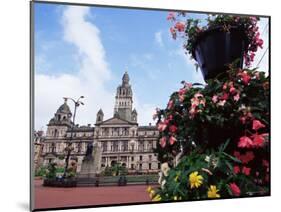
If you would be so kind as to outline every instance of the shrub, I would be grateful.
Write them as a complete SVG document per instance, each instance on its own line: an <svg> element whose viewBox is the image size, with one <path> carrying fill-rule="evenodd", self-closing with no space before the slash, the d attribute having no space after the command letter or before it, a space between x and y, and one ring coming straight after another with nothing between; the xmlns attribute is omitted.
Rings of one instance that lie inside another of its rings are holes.
<svg viewBox="0 0 281 212"><path fill-rule="evenodd" d="M226 75L207 81L207 85L183 83L183 87L178 91L172 94L166 109L157 109L157 126L160 133L159 142L155 151L158 155L158 159L163 163L167 162L169 167L161 181L162 187L157 192L153 191L157 200L192 199L219 197L260 195L268 194L269 189L269 96L269 79L264 72L260 72L255 69L235 69L230 65ZM198 186L194 185L191 189L192 179L198 182Z"/></svg>

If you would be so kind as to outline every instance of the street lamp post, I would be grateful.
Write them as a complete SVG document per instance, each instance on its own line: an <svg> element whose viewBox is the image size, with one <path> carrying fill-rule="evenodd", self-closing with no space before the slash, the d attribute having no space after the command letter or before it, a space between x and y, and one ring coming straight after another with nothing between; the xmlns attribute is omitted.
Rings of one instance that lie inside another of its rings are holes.
<svg viewBox="0 0 281 212"><path fill-rule="evenodd" d="M73 131L75 124L75 120L77 108L78 107L81 105L85 105L84 104L80 99L84 98L84 96L80 96L76 101L72 98L66 97L63 98L66 100L70 99L69 100L73 101L74 105L73 121L71 122L73 122L71 126L70 139L68 144L66 148L67 155L65 161L65 167L63 177L64 178L66 177L66 173L68 168L69 160L72 149L71 148L72 143L71 143L73 136Z"/></svg>

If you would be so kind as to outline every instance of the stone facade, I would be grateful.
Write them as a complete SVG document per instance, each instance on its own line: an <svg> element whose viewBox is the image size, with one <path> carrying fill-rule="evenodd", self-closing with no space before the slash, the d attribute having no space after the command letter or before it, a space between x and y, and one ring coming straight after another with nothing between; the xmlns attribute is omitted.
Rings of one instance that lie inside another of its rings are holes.
<svg viewBox="0 0 281 212"><path fill-rule="evenodd" d="M33 145L34 149L33 154L34 152L34 169L35 171L42 165L43 161L42 156L41 158L43 151L43 145L44 140L43 131L35 131L33 137L34 135L34 140Z"/></svg>
<svg viewBox="0 0 281 212"><path fill-rule="evenodd" d="M59 165L63 166L64 162L65 148L68 142L72 142L72 149L70 161L77 161L77 171L81 171L81 166L88 144L91 143L98 145L102 149L101 159L101 171L104 167L113 165L115 163L119 163L126 167L130 173L151 173L158 172L160 167L157 157L153 152L153 148L155 148L159 133L156 127L150 124L147 126L139 126L137 122L137 111L133 107L133 94L131 86L129 83L129 76L127 71L123 76L121 85L117 87L115 99L115 106L113 112L113 117L104 120L104 115L101 108L97 113L95 125L79 126L74 126L71 120L72 114L66 100L59 108L49 122L46 134L44 138L44 145L42 155L44 166L51 162L55 162Z"/></svg>

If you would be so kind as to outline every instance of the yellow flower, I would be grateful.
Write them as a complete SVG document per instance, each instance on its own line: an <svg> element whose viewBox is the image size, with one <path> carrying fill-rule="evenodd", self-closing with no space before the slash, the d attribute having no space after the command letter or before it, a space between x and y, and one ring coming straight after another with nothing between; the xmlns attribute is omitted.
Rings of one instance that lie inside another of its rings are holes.
<svg viewBox="0 0 281 212"><path fill-rule="evenodd" d="M220 198L220 196L217 192L219 191L216 187L215 185L211 185L209 188L208 193L207 191L208 197L209 198Z"/></svg>
<svg viewBox="0 0 281 212"><path fill-rule="evenodd" d="M197 189L202 183L203 178L200 174L199 176L197 171L194 172L192 172L189 176L190 187L192 188L196 187Z"/></svg>
<svg viewBox="0 0 281 212"><path fill-rule="evenodd" d="M154 201L160 201L161 200L161 196L158 194L151 200Z"/></svg>
<svg viewBox="0 0 281 212"><path fill-rule="evenodd" d="M151 186L147 186L149 187L145 190L149 193L152 191L152 187Z"/></svg>
<svg viewBox="0 0 281 212"><path fill-rule="evenodd" d="M153 191L152 189L149 194L150 198L152 199L154 197L155 193L154 189Z"/></svg>
<svg viewBox="0 0 281 212"><path fill-rule="evenodd" d="M176 175L176 176L174 179L176 183L178 181L179 175Z"/></svg>

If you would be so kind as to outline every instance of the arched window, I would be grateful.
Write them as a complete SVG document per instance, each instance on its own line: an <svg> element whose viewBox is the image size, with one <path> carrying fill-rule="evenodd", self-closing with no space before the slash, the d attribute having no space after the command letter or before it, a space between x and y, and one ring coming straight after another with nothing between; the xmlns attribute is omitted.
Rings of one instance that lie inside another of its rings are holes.
<svg viewBox="0 0 281 212"><path fill-rule="evenodd" d="M58 115L58 121L62 120L61 119L61 115L59 113Z"/></svg>
<svg viewBox="0 0 281 212"><path fill-rule="evenodd" d="M58 130L56 128L54 132L54 137L57 137L58 135Z"/></svg>

